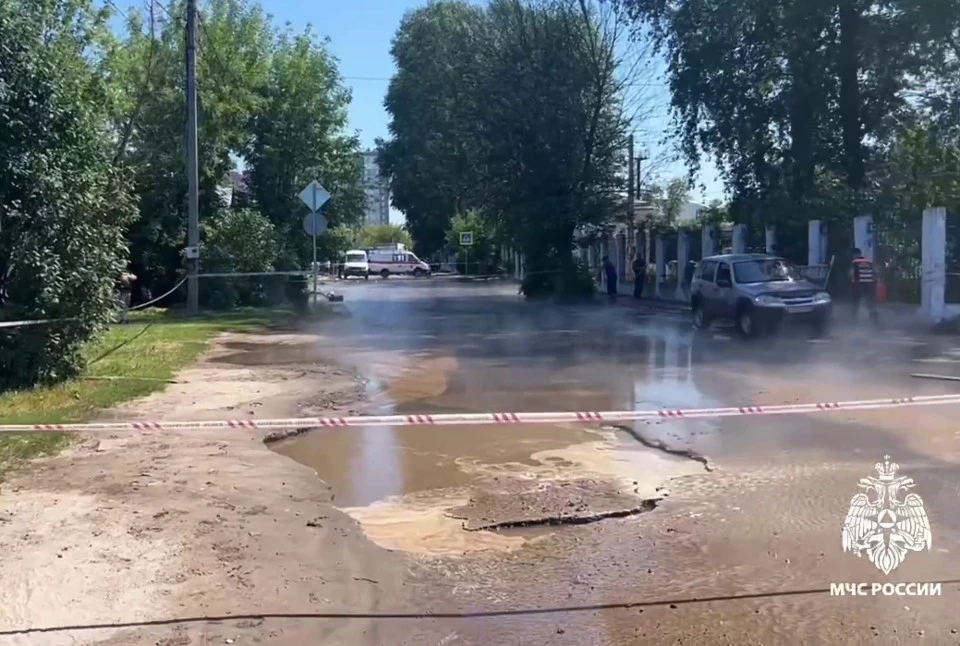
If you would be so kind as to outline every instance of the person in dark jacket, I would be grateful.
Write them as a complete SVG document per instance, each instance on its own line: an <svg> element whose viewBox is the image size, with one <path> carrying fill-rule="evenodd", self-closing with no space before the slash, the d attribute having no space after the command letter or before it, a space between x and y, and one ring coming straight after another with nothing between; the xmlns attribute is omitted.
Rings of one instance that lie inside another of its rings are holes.
<svg viewBox="0 0 960 646"><path fill-rule="evenodd" d="M644 258L637 252L635 252L632 266L632 270L634 274L634 297L638 299L641 298L644 285L647 266Z"/></svg>
<svg viewBox="0 0 960 646"><path fill-rule="evenodd" d="M606 283L607 294L611 299L615 299L617 294L617 280L618 280L616 267L610 260L608 256L604 256L602 260L602 265Z"/></svg>
<svg viewBox="0 0 960 646"><path fill-rule="evenodd" d="M861 302L866 305L871 321L876 324L879 319L876 302L876 273L872 262L862 256L862 251L858 248L853 248L853 258L849 274L851 281L853 304L853 316L855 321L859 316Z"/></svg>

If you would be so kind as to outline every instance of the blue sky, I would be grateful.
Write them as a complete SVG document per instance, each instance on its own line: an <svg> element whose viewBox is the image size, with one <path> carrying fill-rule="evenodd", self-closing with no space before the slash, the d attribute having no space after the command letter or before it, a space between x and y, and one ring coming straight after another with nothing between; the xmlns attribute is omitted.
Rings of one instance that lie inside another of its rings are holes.
<svg viewBox="0 0 960 646"><path fill-rule="evenodd" d="M299 29L311 24L316 32L331 39L330 50L339 59L341 72L352 91L353 99L350 111L350 128L359 132L364 147L371 147L376 138L388 136L388 116L382 104L389 80L395 69L390 53L391 41L403 16L407 11L425 5L427 0L350 0L334 3L321 3L305 0L259 0L266 12L272 15L277 25L288 23ZM653 157L663 150L657 143L669 121L667 110L669 97L665 86L656 90L656 102L661 105L653 122L644 125L641 138ZM713 166L706 164L699 181L706 184L706 191L696 189L690 198L702 201L723 197L723 190ZM663 169L663 176L668 177L685 174L684 165L677 163ZM402 222L402 213L393 212L390 220ZM116 0L121 7L129 4L129 0Z"/></svg>

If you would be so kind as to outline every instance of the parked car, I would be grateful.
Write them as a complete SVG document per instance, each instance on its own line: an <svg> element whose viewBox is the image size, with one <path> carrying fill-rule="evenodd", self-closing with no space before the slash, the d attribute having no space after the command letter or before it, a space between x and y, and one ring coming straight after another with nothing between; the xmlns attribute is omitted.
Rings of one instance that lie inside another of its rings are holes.
<svg viewBox="0 0 960 646"><path fill-rule="evenodd" d="M715 320L732 320L741 336L749 338L777 330L785 321L808 323L815 335L823 335L829 323L832 308L831 297L823 289L802 278L794 265L781 257L764 254L727 254L704 258L698 267L691 285L691 303L694 326L699 329L706 328Z"/></svg>

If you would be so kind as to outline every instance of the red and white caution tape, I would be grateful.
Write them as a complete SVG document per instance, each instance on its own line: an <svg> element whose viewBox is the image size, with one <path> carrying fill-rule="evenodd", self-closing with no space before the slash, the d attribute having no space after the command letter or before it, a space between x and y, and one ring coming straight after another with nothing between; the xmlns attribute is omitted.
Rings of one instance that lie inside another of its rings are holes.
<svg viewBox="0 0 960 646"><path fill-rule="evenodd" d="M196 430L203 429L286 429L322 427L456 425L542 424L549 423L574 423L589 424L646 420L669 420L814 413L847 410L868 410L951 404L960 404L960 394L948 394L897 398L762 406L758 405L719 408L642 410L638 411L547 412L533 413L505 412L493 413L332 417L304 417L300 418L197 421L161 421L101 422L69 424L12 424L0 425L0 432L65 431L95 432Z"/></svg>

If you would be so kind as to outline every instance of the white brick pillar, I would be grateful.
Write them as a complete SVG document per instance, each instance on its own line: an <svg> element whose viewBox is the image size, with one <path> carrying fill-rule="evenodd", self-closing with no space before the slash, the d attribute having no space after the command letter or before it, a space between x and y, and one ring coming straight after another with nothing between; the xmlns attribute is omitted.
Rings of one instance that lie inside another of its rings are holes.
<svg viewBox="0 0 960 646"><path fill-rule="evenodd" d="M860 249L864 257L868 259L872 262L876 262L875 253L875 241L872 216L856 216L853 223L854 229L854 246Z"/></svg>
<svg viewBox="0 0 960 646"><path fill-rule="evenodd" d="M825 264L826 260L827 240L827 231L826 224L820 220L812 220L808 222L808 265L818 265Z"/></svg>
<svg viewBox="0 0 960 646"><path fill-rule="evenodd" d="M686 297L683 287L684 283L683 278L689 259L689 232L685 229L681 228L678 232L677 241L677 272L678 276L677 285L675 296L678 300L682 300Z"/></svg>
<svg viewBox="0 0 960 646"><path fill-rule="evenodd" d="M655 239L655 261L656 265L655 290L655 294L660 297L661 294L661 286L665 272L665 248L664 239L658 234Z"/></svg>
<svg viewBox="0 0 960 646"><path fill-rule="evenodd" d="M702 240L702 252L701 257L703 258L717 254L716 245L716 228L714 224L704 225L701 232Z"/></svg>
<svg viewBox="0 0 960 646"><path fill-rule="evenodd" d="M735 224L732 233L732 250L734 254L741 254L746 252L747 246L747 236L748 230L746 224Z"/></svg>
<svg viewBox="0 0 960 646"><path fill-rule="evenodd" d="M921 298L921 311L924 318L934 323L940 322L945 316L946 260L946 207L934 207L923 210L921 250L922 259Z"/></svg>

